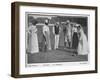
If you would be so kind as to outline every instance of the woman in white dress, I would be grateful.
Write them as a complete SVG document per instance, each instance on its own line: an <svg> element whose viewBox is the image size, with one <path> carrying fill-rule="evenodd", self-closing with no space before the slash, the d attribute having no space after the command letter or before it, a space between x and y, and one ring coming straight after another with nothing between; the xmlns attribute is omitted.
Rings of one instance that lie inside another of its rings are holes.
<svg viewBox="0 0 100 80"><path fill-rule="evenodd" d="M78 35L79 33L79 37L78 50L77 48L78 55L87 55L89 53L88 42L87 38L85 34L81 25L78 26L78 33L79 31Z"/></svg>
<svg viewBox="0 0 100 80"><path fill-rule="evenodd" d="M28 48L28 52L33 54L34 53L40 52L39 51L38 40L37 33L36 22L33 23L33 25L30 21L29 23L29 29L28 27L29 39Z"/></svg>

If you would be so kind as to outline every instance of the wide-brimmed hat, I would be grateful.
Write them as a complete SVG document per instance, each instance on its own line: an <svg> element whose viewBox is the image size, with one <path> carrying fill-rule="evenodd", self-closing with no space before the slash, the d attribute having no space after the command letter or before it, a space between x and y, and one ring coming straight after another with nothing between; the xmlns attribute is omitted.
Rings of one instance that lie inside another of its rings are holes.
<svg viewBox="0 0 100 80"><path fill-rule="evenodd" d="M28 18L28 22L34 24L32 25L36 25L38 22L33 16L29 16Z"/></svg>
<svg viewBox="0 0 100 80"><path fill-rule="evenodd" d="M70 20L68 20L67 19L66 24L70 23Z"/></svg>
<svg viewBox="0 0 100 80"><path fill-rule="evenodd" d="M75 24L75 27L80 28L81 28L81 25L79 24Z"/></svg>
<svg viewBox="0 0 100 80"><path fill-rule="evenodd" d="M80 26L80 24L75 24L76 27Z"/></svg>

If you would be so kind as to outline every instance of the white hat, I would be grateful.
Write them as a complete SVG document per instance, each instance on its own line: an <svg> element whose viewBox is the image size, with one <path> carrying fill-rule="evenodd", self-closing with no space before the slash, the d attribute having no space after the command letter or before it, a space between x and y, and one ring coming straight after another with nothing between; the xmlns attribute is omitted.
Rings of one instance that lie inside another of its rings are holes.
<svg viewBox="0 0 100 80"><path fill-rule="evenodd" d="M77 27L81 25L79 24L75 24L76 27L77 25Z"/></svg>
<svg viewBox="0 0 100 80"><path fill-rule="evenodd" d="M67 20L66 23L69 23L71 21Z"/></svg>
<svg viewBox="0 0 100 80"><path fill-rule="evenodd" d="M59 24L59 22L56 22L56 24Z"/></svg>
<svg viewBox="0 0 100 80"><path fill-rule="evenodd" d="M48 19L47 20L46 18L45 23L48 23Z"/></svg>

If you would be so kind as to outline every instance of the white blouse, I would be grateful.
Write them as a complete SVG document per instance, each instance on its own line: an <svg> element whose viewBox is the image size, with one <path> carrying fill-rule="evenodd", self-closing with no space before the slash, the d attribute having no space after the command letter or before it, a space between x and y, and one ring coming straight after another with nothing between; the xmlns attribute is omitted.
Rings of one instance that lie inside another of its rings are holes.
<svg viewBox="0 0 100 80"><path fill-rule="evenodd" d="M46 32L50 33L49 28L48 26L44 25L43 28L43 33L45 36L45 32Z"/></svg>

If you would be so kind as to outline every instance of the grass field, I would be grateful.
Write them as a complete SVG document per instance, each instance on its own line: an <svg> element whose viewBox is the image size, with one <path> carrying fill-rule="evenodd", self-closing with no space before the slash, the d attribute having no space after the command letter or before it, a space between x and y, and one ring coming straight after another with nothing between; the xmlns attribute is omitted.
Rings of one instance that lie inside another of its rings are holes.
<svg viewBox="0 0 100 80"><path fill-rule="evenodd" d="M72 56L74 52L73 53L72 49L69 49L65 48L67 49L60 48L56 50L53 50L45 52L34 53L34 54L27 53L27 60L28 58L27 63L46 63L59 62L70 62L83 61L88 61L88 55L82 55Z"/></svg>

